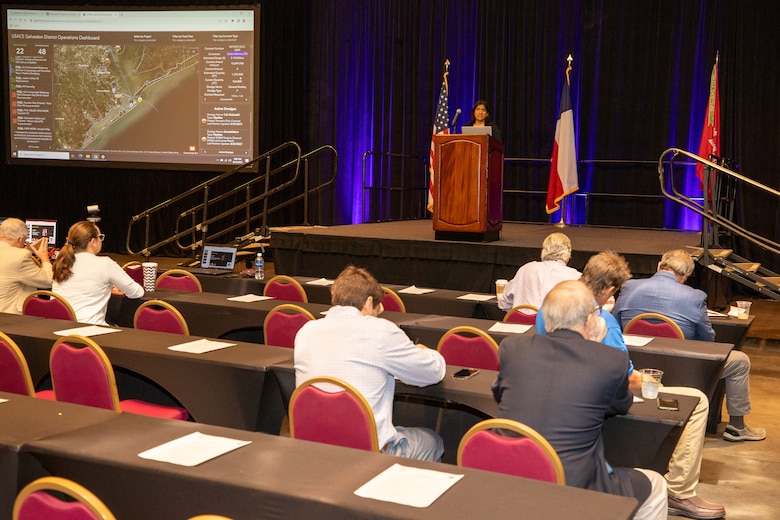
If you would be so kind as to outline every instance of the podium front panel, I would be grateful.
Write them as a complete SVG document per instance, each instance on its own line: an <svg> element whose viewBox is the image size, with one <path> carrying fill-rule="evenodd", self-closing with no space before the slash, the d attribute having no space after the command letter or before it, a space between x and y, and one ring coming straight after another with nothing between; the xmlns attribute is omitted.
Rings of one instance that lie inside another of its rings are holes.
<svg viewBox="0 0 780 520"><path fill-rule="evenodd" d="M481 195L484 191L482 184L482 176L478 174L484 161L482 145L473 141L462 139L448 141L442 144L440 156L441 160L439 164L442 172L436 191L438 195L437 200L448 202L440 204L440 209L437 213L440 222L449 226L453 229L460 228L464 231L481 231L480 224L483 220L484 204L481 204ZM469 173L463 176L457 173L461 171Z"/></svg>
<svg viewBox="0 0 780 520"><path fill-rule="evenodd" d="M435 231L448 233L484 236L488 233L496 239L502 226L503 194L503 145L488 135L443 135L434 137L435 160L434 165L434 198L433 227Z"/></svg>

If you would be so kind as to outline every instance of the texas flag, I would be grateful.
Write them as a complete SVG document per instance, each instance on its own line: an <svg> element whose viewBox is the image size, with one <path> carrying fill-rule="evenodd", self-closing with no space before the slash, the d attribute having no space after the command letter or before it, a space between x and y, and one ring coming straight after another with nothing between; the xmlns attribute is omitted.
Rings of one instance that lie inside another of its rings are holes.
<svg viewBox="0 0 780 520"><path fill-rule="evenodd" d="M546 212L550 214L560 209L559 202L566 196L579 190L578 181L573 114L570 98L568 76L567 69L567 80L563 88L560 101L559 115L556 125L554 146L552 156L546 203Z"/></svg>

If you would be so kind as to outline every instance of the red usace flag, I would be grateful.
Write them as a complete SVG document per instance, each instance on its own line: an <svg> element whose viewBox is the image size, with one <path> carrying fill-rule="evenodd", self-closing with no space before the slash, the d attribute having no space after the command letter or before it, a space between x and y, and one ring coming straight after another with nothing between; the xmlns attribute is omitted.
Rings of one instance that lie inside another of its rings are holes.
<svg viewBox="0 0 780 520"><path fill-rule="evenodd" d="M720 140L720 108L718 82L718 60L716 56L716 60L712 70L709 88L709 94L707 108L705 116L698 154L702 159L708 159L710 155L721 157ZM697 163L696 170L696 175L703 184L703 171L704 165ZM714 176L712 180L714 183Z"/></svg>

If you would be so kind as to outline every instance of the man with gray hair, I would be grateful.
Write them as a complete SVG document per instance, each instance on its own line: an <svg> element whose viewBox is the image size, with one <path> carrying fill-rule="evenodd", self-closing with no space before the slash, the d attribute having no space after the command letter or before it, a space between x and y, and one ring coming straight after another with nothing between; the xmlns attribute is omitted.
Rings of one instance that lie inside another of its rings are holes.
<svg viewBox="0 0 780 520"><path fill-rule="evenodd" d="M48 255L48 246L47 237L42 237L33 244L26 244L28 231L25 222L16 218L9 218L0 223L0 312L15 314L21 314L23 303L27 296L38 289L47 289L51 287L52 281L52 268ZM38 258L40 265L33 259L33 253Z"/></svg>
<svg viewBox="0 0 780 520"><path fill-rule="evenodd" d="M618 495L636 498L640 505L634 519L667 519L667 492L665 479L656 472L644 469L612 467L605 458L602 434L603 420L612 415L626 413L634 401L628 386L629 358L624 352L600 343L606 333L604 319L598 316L593 291L579 281L564 281L551 289L543 301L542 312L548 333L544 335L513 335L503 340L499 347L500 372L492 387L501 417L520 421L535 429L552 445L563 464L567 485Z"/></svg>
<svg viewBox="0 0 780 520"><path fill-rule="evenodd" d="M706 308L707 294L684 283L694 270L694 261L686 250L677 249L666 252L659 263L657 272L651 278L628 280L623 286L614 308L613 313L623 327L635 316L647 312L659 313L671 319L680 326L686 339L714 341L715 335ZM737 442L744 441L759 441L766 438L766 429L758 427L747 427L743 417L751 412L749 381L750 359L744 352L732 350L726 360L721 377L725 379L727 407L729 422L723 434L725 440Z"/></svg>
<svg viewBox="0 0 780 520"><path fill-rule="evenodd" d="M571 256L572 247L570 239L565 234L556 232L549 235L543 241L541 253L541 261L533 261L525 264L519 268L514 277L504 288L503 293L497 294L498 308L507 311L518 305L525 304L539 308L548 291L561 281L579 279L580 273L575 269L567 266Z"/></svg>

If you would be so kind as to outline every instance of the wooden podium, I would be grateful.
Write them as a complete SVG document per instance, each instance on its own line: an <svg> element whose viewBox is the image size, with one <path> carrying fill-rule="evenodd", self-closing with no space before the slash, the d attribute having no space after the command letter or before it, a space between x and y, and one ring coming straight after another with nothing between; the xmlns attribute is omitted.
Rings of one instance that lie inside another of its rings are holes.
<svg viewBox="0 0 780 520"><path fill-rule="evenodd" d="M503 181L504 145L489 135L436 135L434 139L434 193L433 226L436 240L459 240L488 242L498 240L503 218Z"/></svg>

